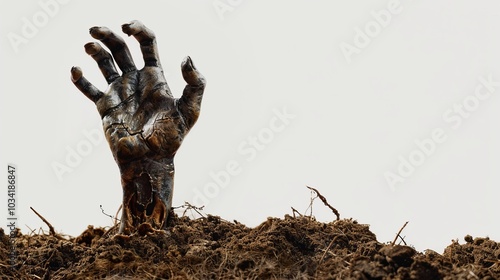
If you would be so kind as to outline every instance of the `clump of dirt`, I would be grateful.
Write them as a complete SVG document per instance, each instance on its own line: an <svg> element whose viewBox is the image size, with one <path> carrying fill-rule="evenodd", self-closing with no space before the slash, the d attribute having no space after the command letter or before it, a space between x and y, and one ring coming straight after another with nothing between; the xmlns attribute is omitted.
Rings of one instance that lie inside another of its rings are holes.
<svg viewBox="0 0 500 280"><path fill-rule="evenodd" d="M500 244L486 238L474 238L466 235L464 245L455 241L445 249L443 254L428 250L423 253L415 251L412 247L380 243L367 226L349 218L329 223L321 223L309 217L293 217L286 215L283 219L269 218L256 228L250 228L236 221L228 222L216 216L193 219L173 215L167 232L147 230L133 236L116 236L114 228L108 229L89 227L78 237L66 239L56 235L38 234L23 235L19 231L13 239L0 230L0 279L233 279L237 278L248 279L500 279Z"/></svg>

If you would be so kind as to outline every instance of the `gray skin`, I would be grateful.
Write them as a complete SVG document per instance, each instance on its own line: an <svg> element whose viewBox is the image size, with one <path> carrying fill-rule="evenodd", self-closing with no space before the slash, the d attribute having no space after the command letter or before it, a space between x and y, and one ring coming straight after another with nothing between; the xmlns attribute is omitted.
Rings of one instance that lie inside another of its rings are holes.
<svg viewBox="0 0 500 280"><path fill-rule="evenodd" d="M104 132L115 160L120 170L123 191L122 214L119 234L130 234L135 232L142 224L157 230L164 230L169 213L171 209L174 181L174 157L184 138L198 119L202 98L206 83L204 78L195 67L190 57L186 57L181 65L182 75L187 84L180 98L174 98L168 86L161 67L154 33L137 20L121 26L123 32L130 36L134 36L140 44L145 64L144 68L138 70L133 61L129 50L123 39L105 27L90 27L90 35L105 45L112 53L107 52L98 42L92 42L85 45L85 50L97 63L109 86L105 91L99 90L84 77L79 67L72 67L71 72L71 80L82 93L95 103L102 120ZM114 61L118 66L123 74L118 74Z"/></svg>

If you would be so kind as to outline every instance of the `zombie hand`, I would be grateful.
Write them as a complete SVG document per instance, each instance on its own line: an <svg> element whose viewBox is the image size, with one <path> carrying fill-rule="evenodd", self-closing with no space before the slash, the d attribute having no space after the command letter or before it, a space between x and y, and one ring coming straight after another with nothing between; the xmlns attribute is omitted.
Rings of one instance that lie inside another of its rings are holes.
<svg viewBox="0 0 500 280"><path fill-rule="evenodd" d="M128 234L136 230L142 223L160 230L165 228L172 202L174 171L174 156L186 135L198 119L205 84L205 80L195 67L190 57L185 58L181 65L182 75L187 84L181 98L174 98L168 86L161 67L154 33L137 20L122 26L123 32L136 38L140 44L145 64L144 69L137 70L128 48L123 39L105 27L92 27L90 31L91 37L101 41L112 53L105 51L98 42L85 44L85 50L97 63L109 86L105 91L99 90L84 77L80 68L74 66L71 70L71 79L80 91L95 103L102 120L104 132L120 171L123 190L122 218L119 233ZM120 77L114 63L115 61L122 73Z"/></svg>

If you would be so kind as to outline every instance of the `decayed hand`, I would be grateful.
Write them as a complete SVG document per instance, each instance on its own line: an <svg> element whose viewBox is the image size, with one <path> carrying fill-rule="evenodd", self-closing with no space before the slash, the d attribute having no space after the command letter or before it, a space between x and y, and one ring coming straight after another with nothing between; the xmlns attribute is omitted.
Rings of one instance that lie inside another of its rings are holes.
<svg viewBox="0 0 500 280"><path fill-rule="evenodd" d="M71 79L78 89L95 103L102 120L104 131L114 157L120 169L124 193L122 221L120 232L129 231L140 224L146 222L157 228L163 228L171 206L173 187L173 158L187 133L193 126L198 118L205 85L205 80L195 67L190 57L185 58L181 65L182 75L187 84L180 98L174 98L168 86L161 67L154 33L137 20L122 26L123 33L134 36L140 44L145 64L144 68L138 70L133 61L129 50L123 39L105 27L94 27L90 29L91 36L104 44L112 53L107 52L98 42L85 44L85 50L97 63L109 86L105 91L99 90L84 77L80 68L74 66L71 70ZM117 71L114 61L121 71L121 76Z"/></svg>

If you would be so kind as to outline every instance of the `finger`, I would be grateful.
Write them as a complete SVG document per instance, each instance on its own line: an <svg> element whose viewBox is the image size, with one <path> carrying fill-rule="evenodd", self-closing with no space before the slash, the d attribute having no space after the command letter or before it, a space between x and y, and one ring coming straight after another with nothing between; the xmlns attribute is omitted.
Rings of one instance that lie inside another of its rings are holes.
<svg viewBox="0 0 500 280"><path fill-rule="evenodd" d="M91 100L96 103L103 95L104 94L93 85L84 77L83 76L82 70L78 67L72 67L71 72L71 80L80 91Z"/></svg>
<svg viewBox="0 0 500 280"><path fill-rule="evenodd" d="M183 77L187 84L191 86L198 87L205 86L205 79L203 75L196 69L192 60L188 55L183 61L181 64L181 68Z"/></svg>
<svg viewBox="0 0 500 280"><path fill-rule="evenodd" d="M116 63L123 73L127 73L136 70L136 68L129 50L124 40L109 29L105 27L91 27L90 32L91 36L96 39L101 41L107 47L108 47L112 54Z"/></svg>
<svg viewBox="0 0 500 280"><path fill-rule="evenodd" d="M183 77L187 84L184 89L183 94L179 100L178 104L178 108L184 118L189 129L194 125L198 118L200 111L202 99L206 83L205 78L199 72L195 67L190 57L186 57L182 63L181 66Z"/></svg>
<svg viewBox="0 0 500 280"><path fill-rule="evenodd" d="M97 63L108 84L112 83L115 80L119 77L119 75L114 64L113 58L110 53L103 49L100 44L92 42L85 45L85 49L86 53L92 56L92 57Z"/></svg>
<svg viewBox="0 0 500 280"><path fill-rule="evenodd" d="M156 38L154 32L145 26L140 21L134 20L129 23L121 25L123 32L129 36L133 35L137 40L140 44L141 50L144 58L145 66L156 66L160 67L160 61L156 42Z"/></svg>

